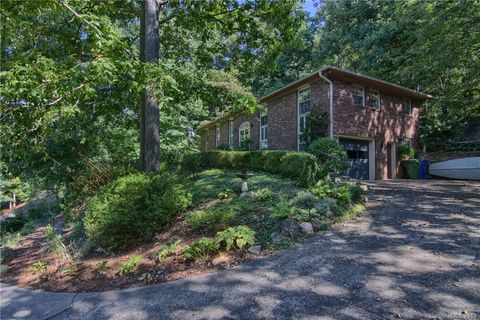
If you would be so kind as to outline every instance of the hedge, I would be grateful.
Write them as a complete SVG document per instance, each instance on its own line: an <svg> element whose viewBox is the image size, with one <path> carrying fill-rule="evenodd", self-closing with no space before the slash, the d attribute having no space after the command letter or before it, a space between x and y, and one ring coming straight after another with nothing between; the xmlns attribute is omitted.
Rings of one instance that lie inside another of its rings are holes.
<svg viewBox="0 0 480 320"><path fill-rule="evenodd" d="M307 187L315 184L318 180L321 171L317 163L315 156L302 152L278 151L222 151L216 150L214 151L193 153L185 155L182 164L184 170L194 173L202 169L210 168L231 169L235 169L240 170L245 169L262 171L274 174L278 174L288 178L298 180L300 184Z"/></svg>

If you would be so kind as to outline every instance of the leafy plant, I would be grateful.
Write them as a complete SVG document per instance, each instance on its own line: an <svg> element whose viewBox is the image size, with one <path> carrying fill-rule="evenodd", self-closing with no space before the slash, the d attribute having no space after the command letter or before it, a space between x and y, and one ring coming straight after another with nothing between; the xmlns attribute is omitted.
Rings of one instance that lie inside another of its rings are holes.
<svg viewBox="0 0 480 320"><path fill-rule="evenodd" d="M278 219L285 219L289 217L291 212L290 207L287 200L283 198L281 198L279 202L275 205L271 213L271 216Z"/></svg>
<svg viewBox="0 0 480 320"><path fill-rule="evenodd" d="M157 256L156 256L159 261L162 262L176 250L182 241L180 240L176 240L175 242L169 245L166 245L161 248L157 254Z"/></svg>
<svg viewBox="0 0 480 320"><path fill-rule="evenodd" d="M397 153L400 158L404 157L408 159L413 158L415 154L415 150L409 145L399 145L398 148Z"/></svg>
<svg viewBox="0 0 480 320"><path fill-rule="evenodd" d="M365 192L360 185L351 185L350 188L351 202L354 203L361 203L365 202Z"/></svg>
<svg viewBox="0 0 480 320"><path fill-rule="evenodd" d="M69 250L62 240L62 235L60 234L56 234L53 229L53 228L50 224L48 225L47 225L45 229L45 233L47 237L48 243L50 250L54 251L61 259L66 261L70 261L72 260L72 256Z"/></svg>
<svg viewBox="0 0 480 320"><path fill-rule="evenodd" d="M335 169L338 173L344 171L348 168L348 158L345 150L341 144L337 140L329 138L319 138L311 143L308 148L308 152L312 154L316 157L318 164L321 169L321 176L326 176L334 172Z"/></svg>
<svg viewBox="0 0 480 320"><path fill-rule="evenodd" d="M88 200L84 222L86 233L89 240L93 244L107 250L111 250L130 247L152 238L154 234L170 223L176 213L185 210L191 203L191 195L185 186L184 181L180 176L166 172L156 175L132 174L117 180L101 189L98 195Z"/></svg>
<svg viewBox="0 0 480 320"><path fill-rule="evenodd" d="M140 263L142 258L139 254L134 256L130 257L131 258L127 261L121 264L121 265L117 272L117 275L121 277L125 276L134 272L137 267Z"/></svg>
<svg viewBox="0 0 480 320"><path fill-rule="evenodd" d="M42 278L46 276L48 272L48 268L46 263L42 261L38 261L34 263L29 267L29 271L36 273L40 273Z"/></svg>
<svg viewBox="0 0 480 320"><path fill-rule="evenodd" d="M269 202L273 200L274 194L269 188L263 188L255 192L255 200L263 202Z"/></svg>
<svg viewBox="0 0 480 320"><path fill-rule="evenodd" d="M235 213L234 208L230 207L226 208L225 207L219 208L212 207L214 208L209 208L203 211L199 211L190 213L186 216L186 220L188 224L192 229L197 230L202 230L208 232L214 232L229 226L235 217Z"/></svg>
<svg viewBox="0 0 480 320"><path fill-rule="evenodd" d="M224 245L227 251L231 249L235 244L238 249L242 249L246 244L253 245L255 242L255 232L247 226L238 226L236 227L231 227L223 231L217 233L215 240L219 245Z"/></svg>
<svg viewBox="0 0 480 320"><path fill-rule="evenodd" d="M220 246L214 239L208 238L202 238L202 239L192 242L192 244L185 249L183 253L183 257L187 260L192 260L205 259L216 252L217 252Z"/></svg>
<svg viewBox="0 0 480 320"><path fill-rule="evenodd" d="M318 200L318 198L310 192L300 191L292 201L292 204L301 208L307 209L309 214L310 214L311 208L312 210L315 206Z"/></svg>
<svg viewBox="0 0 480 320"><path fill-rule="evenodd" d="M97 267L98 271L102 272L106 272L107 268L107 266L108 262L106 261L101 261L96 264L96 269Z"/></svg>
<svg viewBox="0 0 480 320"><path fill-rule="evenodd" d="M234 191L231 189L225 189L225 190L219 193L218 195L218 199L223 200L231 198L234 194Z"/></svg>
<svg viewBox="0 0 480 320"><path fill-rule="evenodd" d="M321 199L326 197L336 199L339 205L344 206L348 205L351 201L351 197L350 190L349 186L347 184L343 184L338 186L334 186L328 179L323 179L318 182L315 187L311 188L310 191L316 196Z"/></svg>
<svg viewBox="0 0 480 320"><path fill-rule="evenodd" d="M325 198L317 202L317 203L315 207L316 211L320 215L326 216L327 218L331 218L340 214L341 214L342 210L338 205L336 201L336 200L329 198Z"/></svg>

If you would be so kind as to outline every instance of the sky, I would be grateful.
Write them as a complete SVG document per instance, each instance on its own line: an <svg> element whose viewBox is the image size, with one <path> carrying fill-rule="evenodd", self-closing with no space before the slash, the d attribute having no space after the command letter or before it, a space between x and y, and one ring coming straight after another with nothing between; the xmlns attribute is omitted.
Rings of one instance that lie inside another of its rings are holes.
<svg viewBox="0 0 480 320"><path fill-rule="evenodd" d="M304 10L306 10L311 16L314 15L317 9L314 5L314 2L320 2L317 0L306 0L304 4L303 5Z"/></svg>

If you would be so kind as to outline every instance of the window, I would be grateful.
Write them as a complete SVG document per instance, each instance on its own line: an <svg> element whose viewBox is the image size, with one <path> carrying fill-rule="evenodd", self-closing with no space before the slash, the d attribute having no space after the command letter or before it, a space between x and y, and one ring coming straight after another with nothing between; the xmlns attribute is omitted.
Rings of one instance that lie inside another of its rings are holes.
<svg viewBox="0 0 480 320"><path fill-rule="evenodd" d="M411 148L412 144L411 139L405 138L403 140L402 138L401 144L405 146L410 146Z"/></svg>
<svg viewBox="0 0 480 320"><path fill-rule="evenodd" d="M229 119L228 124L228 145L230 149L233 149L234 131L234 124L232 119Z"/></svg>
<svg viewBox="0 0 480 320"><path fill-rule="evenodd" d="M378 109L379 109L380 105L380 101L379 92L375 90L368 89L367 91L366 89L366 106L371 108Z"/></svg>
<svg viewBox="0 0 480 320"><path fill-rule="evenodd" d="M364 99L364 88L361 86L354 86L352 94L353 98L353 101L354 105L363 107L365 106Z"/></svg>
<svg viewBox="0 0 480 320"><path fill-rule="evenodd" d="M239 144L240 148L245 149L249 149L250 145L250 123L248 122L243 122L239 127Z"/></svg>
<svg viewBox="0 0 480 320"><path fill-rule="evenodd" d="M267 112L261 112L260 117L260 149L267 149L268 147L268 119Z"/></svg>
<svg viewBox="0 0 480 320"><path fill-rule="evenodd" d="M405 98L402 102L402 111L404 115L406 115L410 116L411 114L412 108L411 103L411 99L407 99Z"/></svg>
<svg viewBox="0 0 480 320"><path fill-rule="evenodd" d="M309 120L308 116L310 113L311 108L310 97L310 88L306 88L298 92L298 149L303 151L306 150L306 142L305 138L303 134L309 127Z"/></svg>
<svg viewBox="0 0 480 320"><path fill-rule="evenodd" d="M221 136L220 129L220 125L217 125L215 129L215 137L216 135L215 143L215 147L219 147L220 146Z"/></svg>

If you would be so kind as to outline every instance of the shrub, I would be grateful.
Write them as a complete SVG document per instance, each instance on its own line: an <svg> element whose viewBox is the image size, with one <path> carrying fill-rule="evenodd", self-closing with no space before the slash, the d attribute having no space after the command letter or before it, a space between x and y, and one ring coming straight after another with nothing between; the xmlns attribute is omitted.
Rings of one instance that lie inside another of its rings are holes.
<svg viewBox="0 0 480 320"><path fill-rule="evenodd" d="M16 232L22 229L25 224L26 224L28 220L22 215L19 215L14 217L8 218L0 222L0 233L2 236L7 233L11 233Z"/></svg>
<svg viewBox="0 0 480 320"><path fill-rule="evenodd" d="M365 202L365 193L361 187L362 186L356 185L351 185L350 187L350 191L351 199L352 203L361 203Z"/></svg>
<svg viewBox="0 0 480 320"><path fill-rule="evenodd" d="M238 226L236 227L231 227L227 229L217 233L215 239L220 246L224 244L227 251L231 249L234 244L238 249L242 249L246 244L253 245L255 240L255 232L247 226Z"/></svg>
<svg viewBox="0 0 480 320"><path fill-rule="evenodd" d="M138 255L134 255L136 256L132 256L127 262L122 263L116 274L121 277L134 272L138 265L140 264L142 257Z"/></svg>
<svg viewBox="0 0 480 320"><path fill-rule="evenodd" d="M192 229L197 230L201 230L209 232L216 231L223 229L229 226L235 216L234 208L209 208L203 211L193 212L186 216L186 220L188 224Z"/></svg>
<svg viewBox="0 0 480 320"><path fill-rule="evenodd" d="M234 195L234 191L231 189L225 189L225 190L219 193L217 197L219 198L217 199L223 200L227 199L233 196Z"/></svg>
<svg viewBox="0 0 480 320"><path fill-rule="evenodd" d="M182 161L181 166L184 172L186 172L190 173L194 175L196 173L200 171L202 164L201 154L199 153L189 153L184 155Z"/></svg>
<svg viewBox="0 0 480 320"><path fill-rule="evenodd" d="M298 180L301 185L310 186L314 184L318 179L319 168L315 156L302 152L274 151L211 151L199 153L200 162L203 167L208 168L233 169L242 170L246 169L263 171L274 174L279 174L285 177ZM191 158L186 158L182 166L186 169L191 166Z"/></svg>
<svg viewBox="0 0 480 320"><path fill-rule="evenodd" d="M328 197L337 200L338 204L342 206L348 205L351 201L350 189L348 185L344 184L339 186L334 186L328 179L324 179L319 181L315 187L310 189L313 194L319 198L323 198Z"/></svg>
<svg viewBox="0 0 480 320"><path fill-rule="evenodd" d="M415 154L415 150L410 146L408 145L400 145L398 148L397 153L399 157L400 158L405 157L408 159L413 158Z"/></svg>
<svg viewBox="0 0 480 320"><path fill-rule="evenodd" d="M29 267L29 271L33 272L34 273L40 273L42 278L43 277L46 276L48 272L48 268L46 263L42 261L38 261L34 263Z"/></svg>
<svg viewBox="0 0 480 320"><path fill-rule="evenodd" d="M192 260L205 259L219 250L219 245L214 239L206 238L202 238L202 239L192 242L192 244L186 248L183 254L183 257L188 260Z"/></svg>
<svg viewBox="0 0 480 320"><path fill-rule="evenodd" d="M52 225L48 225L45 230L45 233L47 237L49 248L54 252L62 259L66 261L70 261L72 260L72 256L70 252L62 240L62 238L61 234L55 234Z"/></svg>
<svg viewBox="0 0 480 320"><path fill-rule="evenodd" d="M334 168L338 172L344 171L348 169L348 158L344 148L338 141L330 138L319 138L311 143L307 151L315 156L321 169L320 172L321 176L326 176L334 172Z"/></svg>
<svg viewBox="0 0 480 320"><path fill-rule="evenodd" d="M290 207L287 201L283 198L280 199L280 200L275 207L274 206L272 213L271 211L271 216L278 219L285 219L289 217L290 215Z"/></svg>
<svg viewBox="0 0 480 320"><path fill-rule="evenodd" d="M296 206L308 210L308 213L314 208L316 203L318 200L318 198L310 192L300 191L293 200L292 203Z"/></svg>
<svg viewBox="0 0 480 320"><path fill-rule="evenodd" d="M321 200L316 204L315 208L318 214L325 216L329 218L339 215L342 211L335 200L330 198L326 198Z"/></svg>
<svg viewBox="0 0 480 320"><path fill-rule="evenodd" d="M139 244L152 238L154 234L172 221L174 214L187 208L191 203L191 194L186 190L182 180L178 176L167 173L152 175L138 173L123 177L102 188L98 195L88 201L84 223L87 236L91 243L108 250L124 248Z"/></svg>
<svg viewBox="0 0 480 320"><path fill-rule="evenodd" d="M173 243L172 244L163 246L158 253L157 256L156 256L159 261L162 262L169 256L173 253L174 253L177 248L180 245L181 241L182 240L178 240Z"/></svg>
<svg viewBox="0 0 480 320"><path fill-rule="evenodd" d="M263 188L255 192L255 200L263 202L270 202L273 198L274 194L270 189L266 188Z"/></svg>
<svg viewBox="0 0 480 320"><path fill-rule="evenodd" d="M108 262L106 261L101 261L97 263L96 266L99 272L106 272L107 270L107 266Z"/></svg>

